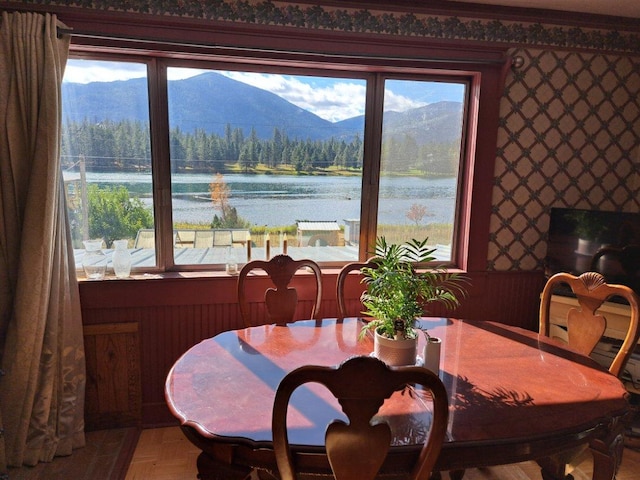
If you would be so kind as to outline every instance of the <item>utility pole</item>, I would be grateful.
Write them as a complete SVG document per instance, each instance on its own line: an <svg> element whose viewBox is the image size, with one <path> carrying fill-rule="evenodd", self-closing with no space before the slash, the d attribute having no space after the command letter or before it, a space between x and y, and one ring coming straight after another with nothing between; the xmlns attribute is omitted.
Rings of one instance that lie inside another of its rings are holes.
<svg viewBox="0 0 640 480"><path fill-rule="evenodd" d="M79 162L80 176L81 201L82 221L82 228L81 228L83 240L87 240L89 239L88 202L86 179L85 156L81 154Z"/></svg>

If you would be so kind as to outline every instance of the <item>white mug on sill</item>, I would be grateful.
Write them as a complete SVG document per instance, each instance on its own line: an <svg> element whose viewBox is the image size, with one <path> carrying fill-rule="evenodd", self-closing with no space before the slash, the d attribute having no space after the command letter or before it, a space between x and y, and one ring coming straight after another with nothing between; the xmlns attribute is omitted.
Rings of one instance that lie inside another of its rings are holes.
<svg viewBox="0 0 640 480"><path fill-rule="evenodd" d="M440 338L436 337L428 337L423 351L424 365L425 368L433 372L437 375L439 374L440 366L441 345L442 343Z"/></svg>

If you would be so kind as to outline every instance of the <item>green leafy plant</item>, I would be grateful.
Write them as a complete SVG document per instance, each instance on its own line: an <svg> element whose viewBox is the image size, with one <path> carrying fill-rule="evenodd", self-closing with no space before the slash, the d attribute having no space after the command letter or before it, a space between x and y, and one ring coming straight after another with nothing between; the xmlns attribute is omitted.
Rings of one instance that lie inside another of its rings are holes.
<svg viewBox="0 0 640 480"><path fill-rule="evenodd" d="M151 210L145 206L140 198L130 196L129 192L125 186L120 186L101 188L95 184L90 184L88 188L88 210L89 238L102 238L105 242L106 246L110 248L115 239L130 239L135 237L139 229L153 228L153 216Z"/></svg>
<svg viewBox="0 0 640 480"><path fill-rule="evenodd" d="M593 212L586 210L575 210L568 216L575 224L575 231L579 238L586 240L598 241L606 234L608 229L607 225L603 224L600 217Z"/></svg>
<svg viewBox="0 0 640 480"><path fill-rule="evenodd" d="M365 309L364 313L373 319L362 328L361 337L369 330L374 330L385 337L394 338L400 335L405 338L416 338L415 329L418 317L423 316L428 305L435 302L440 303L451 309L459 306L459 299L465 297L468 280L465 276L455 272L449 272L441 266L418 270L415 265L433 262L436 249L427 246L427 239L421 240L414 239L402 244L388 244L383 236L376 239L375 255L371 260L375 266L362 268L363 281L368 286L360 299Z"/></svg>

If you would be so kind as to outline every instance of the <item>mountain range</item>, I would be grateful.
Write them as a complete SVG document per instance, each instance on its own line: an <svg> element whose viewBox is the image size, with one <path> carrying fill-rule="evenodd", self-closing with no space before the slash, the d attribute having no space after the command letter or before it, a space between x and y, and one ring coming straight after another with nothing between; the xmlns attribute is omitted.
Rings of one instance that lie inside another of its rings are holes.
<svg viewBox="0 0 640 480"><path fill-rule="evenodd" d="M234 128L242 128L245 136L249 136L253 127L257 136L262 139L271 139L276 127L290 138L321 140L332 138L351 140L356 134L362 136L364 125L364 116L358 116L337 122L330 122L268 91L234 80L215 72L208 72L190 78L168 81L170 126L178 126L184 132L193 132L197 129L224 136L227 124ZM91 122L132 120L143 122L148 122L147 80L142 78L122 81L81 83L62 83L62 93L65 100L63 122ZM406 135L413 136L418 144L451 142L459 138L463 107L460 102L442 101L402 112L385 112L385 135L400 138Z"/></svg>

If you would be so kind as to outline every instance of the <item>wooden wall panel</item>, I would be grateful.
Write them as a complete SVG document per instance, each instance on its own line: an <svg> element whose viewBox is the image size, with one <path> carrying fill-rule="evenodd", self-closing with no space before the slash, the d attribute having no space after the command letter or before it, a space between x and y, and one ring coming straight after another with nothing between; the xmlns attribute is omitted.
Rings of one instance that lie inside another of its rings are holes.
<svg viewBox="0 0 640 480"><path fill-rule="evenodd" d="M125 281L126 289L117 281L80 283L84 325L98 326L104 323L138 324L139 348L137 360L141 374L141 410L138 420L146 427L170 424L177 422L169 412L164 399L164 385L166 376L174 362L190 347L221 332L243 327L235 297L235 279L227 277L216 278L172 280L167 282ZM544 284L542 272L499 272L473 275L469 295L457 311L449 312L437 307L431 308L431 315L496 321L537 330L537 322L539 295ZM321 316L337 317L337 307L335 297L335 271L323 276L323 300ZM113 405L106 405L103 398L99 404L95 392L88 392L88 415L105 414L111 407L115 413L120 411L121 396L107 397ZM113 367L108 363L95 363L95 353L107 348L87 339L87 362L102 375L110 375L109 370ZM362 286L356 281L349 284L347 296L352 312L359 312L358 301ZM309 311L311 299L307 293L302 295L302 311ZM262 308L258 296L251 309L258 316ZM118 295L109 295L110 288L118 291ZM111 348L114 354L120 355L122 351ZM137 409L134 401L129 411Z"/></svg>
<svg viewBox="0 0 640 480"><path fill-rule="evenodd" d="M140 349L137 323L109 323L100 325L90 325L84 327L87 375L85 403L85 422L87 430L94 430L130 426L139 426L141 422L141 391L139 355Z"/></svg>

